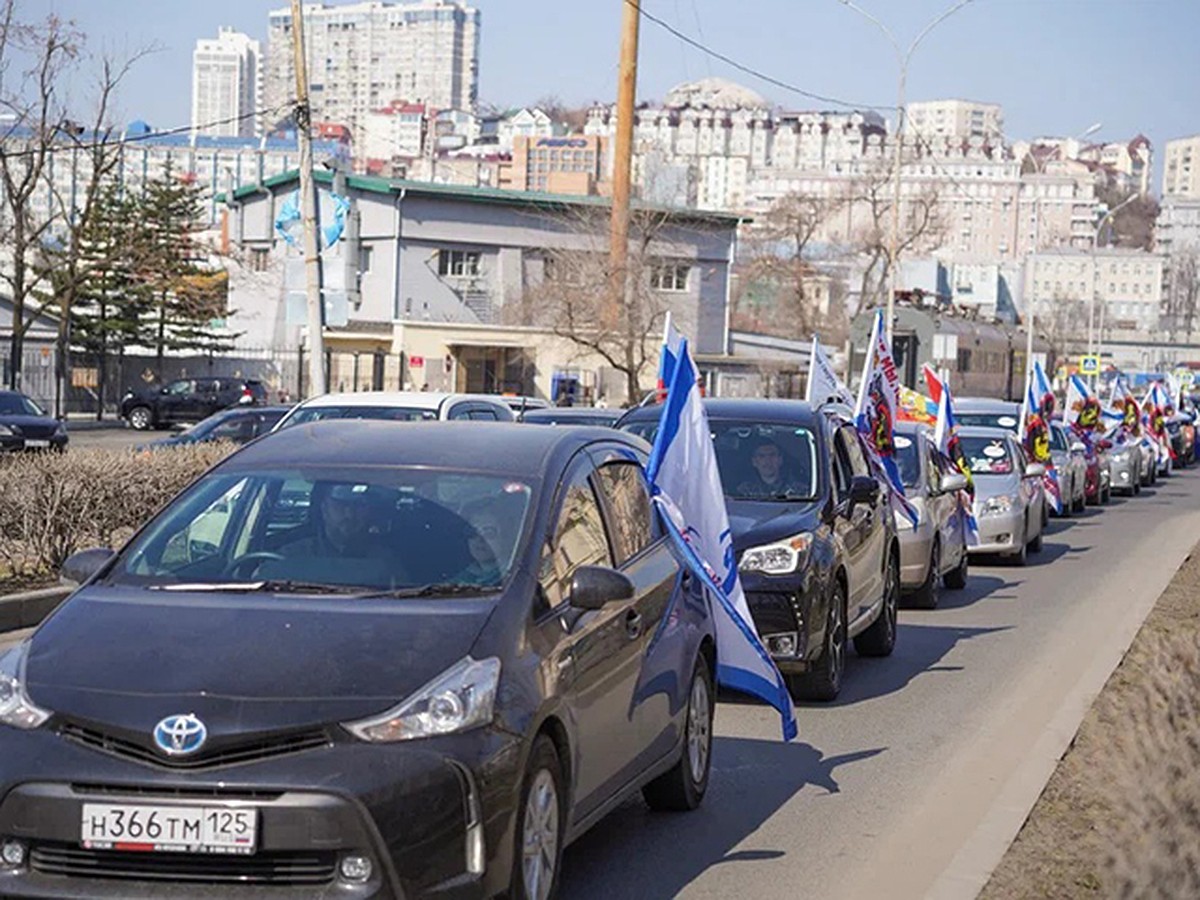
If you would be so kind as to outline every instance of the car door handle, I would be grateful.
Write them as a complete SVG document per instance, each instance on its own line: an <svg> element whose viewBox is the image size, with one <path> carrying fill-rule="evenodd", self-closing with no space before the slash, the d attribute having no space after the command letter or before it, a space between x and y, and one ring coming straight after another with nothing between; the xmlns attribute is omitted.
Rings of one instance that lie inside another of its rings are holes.
<svg viewBox="0 0 1200 900"><path fill-rule="evenodd" d="M642 616L635 610L630 610L625 617L625 626L627 635L631 640L636 639L641 636L643 623Z"/></svg>

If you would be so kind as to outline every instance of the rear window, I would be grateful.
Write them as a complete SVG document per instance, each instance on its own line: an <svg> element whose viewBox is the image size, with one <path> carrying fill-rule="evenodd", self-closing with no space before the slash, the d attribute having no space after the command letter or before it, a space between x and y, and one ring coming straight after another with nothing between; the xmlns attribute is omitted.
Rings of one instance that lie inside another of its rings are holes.
<svg viewBox="0 0 1200 900"><path fill-rule="evenodd" d="M323 420L342 419L360 419L416 422L437 420L437 414L434 410L388 406L313 406L297 410L283 425L284 428Z"/></svg>
<svg viewBox="0 0 1200 900"><path fill-rule="evenodd" d="M1018 428L1018 420L1016 416L1010 413L962 413L956 412L954 417L956 422L959 426L972 427L979 427L1002 428L1014 431Z"/></svg>
<svg viewBox="0 0 1200 900"><path fill-rule="evenodd" d="M1051 428L1050 432L1051 438L1050 444L1052 450L1065 452L1069 452L1069 446L1063 431L1061 428Z"/></svg>
<svg viewBox="0 0 1200 900"><path fill-rule="evenodd" d="M974 436L964 436L959 439L962 451L971 468L972 474L985 475L1000 475L1013 473L1015 464L1006 439Z"/></svg>

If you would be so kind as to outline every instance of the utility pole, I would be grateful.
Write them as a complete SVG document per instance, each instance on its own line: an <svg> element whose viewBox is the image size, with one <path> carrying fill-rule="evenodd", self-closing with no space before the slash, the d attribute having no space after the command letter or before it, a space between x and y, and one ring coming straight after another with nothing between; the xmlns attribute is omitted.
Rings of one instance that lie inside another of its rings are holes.
<svg viewBox="0 0 1200 900"><path fill-rule="evenodd" d="M309 396L326 393L325 358L323 335L324 320L318 238L316 190L313 177L313 162L311 140L311 113L304 38L301 0L291 0L294 65L296 81L296 109L295 114L300 155L299 168L300 209L302 218L306 286L309 363Z"/></svg>
<svg viewBox="0 0 1200 900"><path fill-rule="evenodd" d="M623 8L617 99L617 123L614 152L613 192L610 229L610 300L604 317L606 325L613 326L619 319L619 311L626 298L633 141L635 110L640 13L640 0L621 0Z"/></svg>

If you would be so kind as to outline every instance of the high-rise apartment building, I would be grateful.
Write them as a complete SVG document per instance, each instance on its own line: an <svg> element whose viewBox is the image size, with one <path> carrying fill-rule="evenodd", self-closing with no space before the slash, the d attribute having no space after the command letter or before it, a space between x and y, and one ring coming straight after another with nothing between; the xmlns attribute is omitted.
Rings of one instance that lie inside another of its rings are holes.
<svg viewBox="0 0 1200 900"><path fill-rule="evenodd" d="M1200 199L1200 134L1189 137L1168 141L1165 146L1163 194L1164 198L1174 197Z"/></svg>
<svg viewBox="0 0 1200 900"><path fill-rule="evenodd" d="M965 139L976 137L991 141L1000 140L1004 131L1001 105L956 99L939 100L913 102L906 105L906 116L909 127L919 136L927 138L938 137L961 138Z"/></svg>
<svg viewBox="0 0 1200 900"><path fill-rule="evenodd" d="M435 109L475 110L477 96L480 11L451 0L417 0L401 3L370 0L346 5L306 4L303 9L313 119L348 124L358 145L365 144L369 113L397 102L420 103ZM286 8L270 12L266 71L265 102L268 108L284 104L295 94L291 12Z"/></svg>
<svg viewBox="0 0 1200 900"><path fill-rule="evenodd" d="M231 28L220 28L217 39L198 39L193 55L191 125L193 134L216 137L254 137L261 129L257 116L259 97L261 54L259 42Z"/></svg>

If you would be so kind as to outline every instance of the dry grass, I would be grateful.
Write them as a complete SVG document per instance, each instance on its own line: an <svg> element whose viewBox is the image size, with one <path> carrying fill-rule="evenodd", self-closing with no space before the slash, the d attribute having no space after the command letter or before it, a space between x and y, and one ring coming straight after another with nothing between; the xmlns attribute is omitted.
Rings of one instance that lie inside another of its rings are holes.
<svg viewBox="0 0 1200 900"><path fill-rule="evenodd" d="M1153 609L1124 659L1089 712L1076 737L1017 838L980 896L986 900L1017 898L1200 898L1200 553L1187 560Z"/></svg>
<svg viewBox="0 0 1200 900"><path fill-rule="evenodd" d="M8 583L28 583L57 570L72 552L92 546L117 546L170 499L234 448L223 443L169 448L148 454L92 448L62 454L44 453L13 456L0 460L0 571L9 577L0 581L0 593Z"/></svg>

